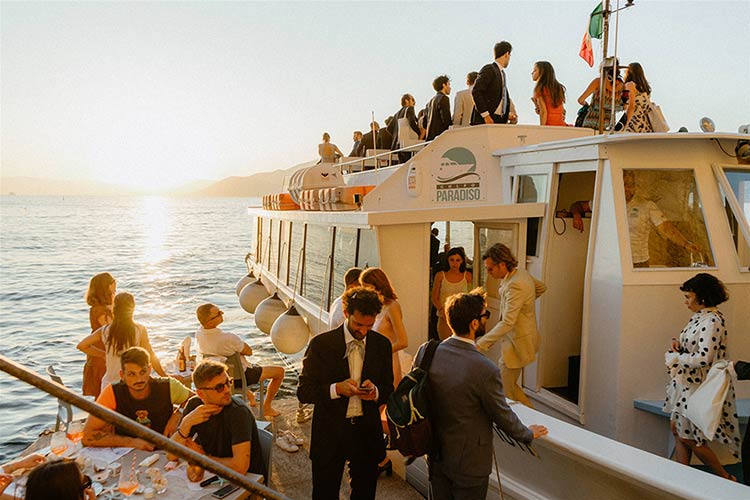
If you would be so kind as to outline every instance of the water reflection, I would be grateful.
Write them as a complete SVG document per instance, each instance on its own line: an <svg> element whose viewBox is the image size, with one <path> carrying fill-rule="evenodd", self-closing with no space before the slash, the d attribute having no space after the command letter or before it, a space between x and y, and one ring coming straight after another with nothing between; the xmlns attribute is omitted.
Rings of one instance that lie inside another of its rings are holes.
<svg viewBox="0 0 750 500"><path fill-rule="evenodd" d="M143 229L143 236L144 240L143 249L144 253L143 258L144 263L152 265L156 264L168 258L169 254L165 247L165 242L167 230L172 226L167 211L167 201L164 197L148 196L142 199L141 219L140 222Z"/></svg>

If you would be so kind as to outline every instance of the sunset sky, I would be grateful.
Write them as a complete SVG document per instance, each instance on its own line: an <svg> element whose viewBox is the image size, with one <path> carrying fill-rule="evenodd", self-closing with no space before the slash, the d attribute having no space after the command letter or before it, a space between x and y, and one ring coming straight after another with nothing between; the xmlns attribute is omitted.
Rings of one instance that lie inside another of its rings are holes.
<svg viewBox="0 0 750 500"><path fill-rule="evenodd" d="M577 97L596 74L577 54L589 15L597 1L580 2L301 2L87 2L2 2L1 40L2 175L102 181L133 188L166 188L198 179L215 179L289 167L316 157L321 134L326 130L345 153L351 149L351 131L366 128L373 110L378 122L399 109L400 95L410 91L421 108L434 93L430 83L436 75L449 74L455 92L465 88L465 74L492 60L492 45L505 38L514 44L507 79L522 123L538 123L529 99L534 85L529 75L535 60L551 61L561 82L567 86L567 121L573 121L578 108ZM618 52L622 64L639 60L673 131L684 125L694 132L701 116L712 116L720 131L736 132L740 124L750 123L750 2L642 1L620 14ZM600 44L595 40L596 65L601 61Z"/></svg>

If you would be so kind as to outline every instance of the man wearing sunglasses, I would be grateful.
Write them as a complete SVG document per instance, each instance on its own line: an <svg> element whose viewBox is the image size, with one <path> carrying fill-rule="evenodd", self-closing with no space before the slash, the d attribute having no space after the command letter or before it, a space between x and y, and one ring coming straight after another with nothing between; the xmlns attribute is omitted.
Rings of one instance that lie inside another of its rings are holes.
<svg viewBox="0 0 750 500"><path fill-rule="evenodd" d="M500 318L491 330L477 341L477 346L482 353L488 351L496 342L501 341L502 355L500 367L504 389L508 397L529 407L533 407L518 383L523 368L534 361L540 342L536 321L535 300L546 291L546 285L532 276L528 271L518 268L518 261L507 246L497 243L485 251L482 256L487 274L493 278L501 280L498 292Z"/></svg>
<svg viewBox="0 0 750 500"><path fill-rule="evenodd" d="M274 365L270 366L262 366L249 363L243 356L251 356L253 352L252 348L237 335L223 330L218 327L224 322L224 312L213 304L207 303L197 307L196 314L201 326L196 333L196 339L199 351L204 357L228 357L239 352L248 387L271 378L264 403L263 414L267 417L276 417L281 413L272 407L272 402L282 383L285 373L283 367ZM255 396L249 389L247 396L251 406L255 406ZM236 389L241 387L241 381L237 380L235 384Z"/></svg>
<svg viewBox="0 0 750 500"><path fill-rule="evenodd" d="M438 346L428 372L433 431L437 441L436 453L430 455L430 480L433 496L437 500L468 498L483 499L487 497L488 480L492 465L493 435L492 427L493 423L515 440L528 444L534 439L547 434L546 427L532 424L527 428L510 408L505 398L500 371L496 364L478 352L474 341L483 335L490 313L486 308L484 289L478 288L469 293L460 293L448 297L445 306L447 320L453 334ZM424 346L416 353L415 366L420 363L425 350Z"/></svg>
<svg viewBox="0 0 750 500"><path fill-rule="evenodd" d="M193 372L193 382L196 388L197 396L189 400L184 411L184 416L172 438L176 441L204 454L241 474L252 472L266 476L265 466L261 454L258 429L254 418L249 408L239 397L233 398L230 389L234 380L228 375L226 365L213 360L203 360Z"/></svg>
<svg viewBox="0 0 750 500"><path fill-rule="evenodd" d="M342 299L345 321L338 328L313 337L305 354L297 392L299 402L315 404L312 426L310 456L312 463L313 487L312 500L327 500L338 498L344 465L348 461L351 480L351 499L374 499L379 472L378 463L385 454L379 406L385 404L393 389L392 344L387 338L371 329L382 306L381 296L371 288L355 287L344 292Z"/></svg>
<svg viewBox="0 0 750 500"><path fill-rule="evenodd" d="M120 382L106 386L97 399L98 403L160 433L169 435L175 430L180 414L174 411L174 405L183 405L193 394L190 390L174 378L156 378L151 376L152 368L148 351L140 347L131 347L122 353L121 360ZM142 439L132 436L124 430L116 427L90 414L84 427L82 443L89 447L131 447L150 451L155 448L152 444Z"/></svg>

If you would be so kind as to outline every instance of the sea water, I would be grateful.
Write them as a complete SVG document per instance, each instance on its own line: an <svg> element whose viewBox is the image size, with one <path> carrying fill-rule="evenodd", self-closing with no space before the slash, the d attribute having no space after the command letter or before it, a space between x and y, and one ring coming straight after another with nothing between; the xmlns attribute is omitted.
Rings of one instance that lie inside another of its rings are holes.
<svg viewBox="0 0 750 500"><path fill-rule="evenodd" d="M255 327L252 316L240 308L235 292L236 281L248 272L243 258L250 250L250 219L246 212L248 206L260 204L258 199L245 198L91 197L1 196L0 204L0 353L41 374L52 364L66 385L79 392L85 355L76 349L77 343L91 332L84 295L90 278L100 272L108 271L117 279L117 290L131 292L136 299L135 321L146 326L152 344L163 363L174 358L178 346L186 336L193 335L198 326L194 309L203 302L213 302L225 312L224 330L239 334L254 350L252 361L259 364L283 364L267 336ZM17 453L55 422L57 403L55 398L0 371L0 463ZM297 382L289 375L279 395L292 395Z"/></svg>

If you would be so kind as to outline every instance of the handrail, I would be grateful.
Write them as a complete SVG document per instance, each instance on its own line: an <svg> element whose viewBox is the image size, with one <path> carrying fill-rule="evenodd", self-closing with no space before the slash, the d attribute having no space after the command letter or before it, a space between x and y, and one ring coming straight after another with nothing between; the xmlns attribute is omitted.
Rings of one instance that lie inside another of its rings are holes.
<svg viewBox="0 0 750 500"><path fill-rule="evenodd" d="M110 409L90 401L75 393L66 387L46 379L22 365L11 360L4 355L0 355L0 369L14 377L38 388L49 394L73 405L109 423L120 427L132 434L153 444L164 450L196 464L222 477L230 480L250 492L258 494L265 498L275 500L292 500L280 493L250 479L228 467L190 449Z"/></svg>
<svg viewBox="0 0 750 500"><path fill-rule="evenodd" d="M378 160L379 157L388 156L388 166L391 166L391 155L395 153L416 151L422 149L433 141L424 141L413 145L381 153L371 156L367 156L341 163L336 164L339 168L339 172L343 174L343 167L348 166L353 166L357 165L363 168L365 167L364 162L367 160ZM379 161L376 161L374 169L379 169Z"/></svg>

